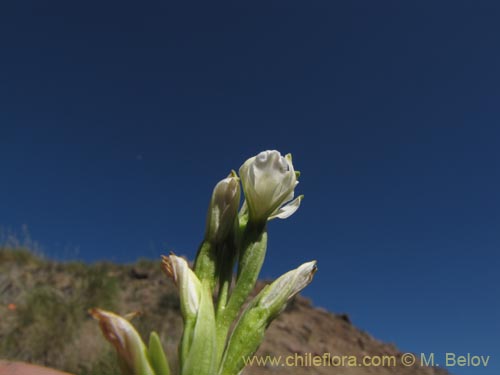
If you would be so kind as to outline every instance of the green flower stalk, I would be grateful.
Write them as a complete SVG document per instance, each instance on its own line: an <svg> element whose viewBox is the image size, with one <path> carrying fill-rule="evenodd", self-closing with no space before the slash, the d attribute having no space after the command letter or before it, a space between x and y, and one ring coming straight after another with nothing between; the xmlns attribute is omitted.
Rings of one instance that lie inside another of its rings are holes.
<svg viewBox="0 0 500 375"><path fill-rule="evenodd" d="M244 192L246 199L240 212L241 231L242 233L239 253L238 272L235 286L225 310L217 316L217 328L218 360L221 359L222 352L231 324L236 318L239 311L253 289L258 278L266 254L267 244L267 221L276 218L284 219L292 215L299 207L303 196L299 196L293 201L295 187L298 183L297 178L298 174L293 168L291 153L284 157L277 151L264 151L246 161L239 170Z"/></svg>
<svg viewBox="0 0 500 375"><path fill-rule="evenodd" d="M178 288L184 327L178 350L180 375L240 375L245 365L245 357L253 355L263 340L267 327L285 308L288 301L310 283L316 270L316 262L312 261L286 273L265 288L242 310L257 281L266 254L268 240L267 221L276 218L285 219L298 210L303 196L294 197L299 173L295 171L290 154L283 156L276 150L262 152L246 161L239 170L240 177L233 171L216 185L212 194L207 215L205 234L196 256L193 270L189 266L187 261L173 254L162 257L162 269ZM159 338L155 332L151 333L148 348L143 342L137 332L127 320L110 312L94 308L90 314L98 320L105 338L116 348L123 375L170 375L170 369ZM245 199L240 210L240 178ZM233 275L235 265L238 271Z"/></svg>
<svg viewBox="0 0 500 375"><path fill-rule="evenodd" d="M267 245L267 221L276 218L285 219L292 215L299 207L304 196L300 196L293 200L295 188L298 183L297 179L298 173L294 170L291 154L287 154L284 158L277 150L262 152L246 161L240 168L240 175L246 200L242 208L242 221L246 223L242 238L242 245L240 249L237 280L232 302L240 308L252 290L258 277L265 257Z"/></svg>

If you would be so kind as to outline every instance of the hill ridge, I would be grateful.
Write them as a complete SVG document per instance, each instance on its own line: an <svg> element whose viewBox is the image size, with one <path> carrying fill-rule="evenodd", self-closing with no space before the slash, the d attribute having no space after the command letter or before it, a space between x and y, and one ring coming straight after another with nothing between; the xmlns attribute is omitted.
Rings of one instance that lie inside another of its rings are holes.
<svg viewBox="0 0 500 375"><path fill-rule="evenodd" d="M0 322L0 359L20 360L52 367L80 375L118 375L113 350L101 336L96 323L87 314L88 308L97 306L123 314L133 311L142 311L143 316L133 321L144 339L153 330L158 332L171 363L175 366L177 361L176 350L182 327L177 290L162 273L158 261L140 260L133 264L122 265L106 262L87 264L80 262L59 262L45 259L25 249L5 249L0 249ZM305 374L362 375L369 374L390 375L443 375L449 373L438 368L401 365L402 355L395 345L381 342L352 324L347 314L336 314L319 307L314 307L311 301L301 296L296 296L281 316L271 324L261 347L245 371L247 375L286 374L294 375ZM388 366L359 366L364 357L373 360L393 359L394 363L388 362ZM260 281L255 291L262 288L265 282Z"/></svg>

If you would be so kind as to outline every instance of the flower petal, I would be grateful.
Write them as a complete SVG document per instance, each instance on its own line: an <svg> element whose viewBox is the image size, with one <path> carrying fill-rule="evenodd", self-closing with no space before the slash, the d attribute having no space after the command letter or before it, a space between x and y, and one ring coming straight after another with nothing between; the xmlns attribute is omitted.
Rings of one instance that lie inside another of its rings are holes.
<svg viewBox="0 0 500 375"><path fill-rule="evenodd" d="M283 156L276 150L269 150L262 152L246 161L240 168L240 176L248 207L250 220L255 221L265 221L271 215L278 211L280 206L293 198L293 192L297 183L297 177L295 173L290 154Z"/></svg>
<svg viewBox="0 0 500 375"><path fill-rule="evenodd" d="M302 195L301 195L292 201L281 207L270 216L268 220L271 220L275 218L285 219L287 218L297 211L304 196Z"/></svg>

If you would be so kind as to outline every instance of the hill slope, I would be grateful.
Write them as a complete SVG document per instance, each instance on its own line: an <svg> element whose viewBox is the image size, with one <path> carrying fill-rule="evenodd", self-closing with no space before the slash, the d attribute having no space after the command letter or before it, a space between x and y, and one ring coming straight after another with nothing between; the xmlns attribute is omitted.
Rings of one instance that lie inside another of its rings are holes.
<svg viewBox="0 0 500 375"><path fill-rule="evenodd" d="M25 250L0 249L0 359L21 360L53 367L82 375L114 375L120 373L115 365L113 350L101 336L96 323L90 319L87 313L88 308L96 306L122 313L140 310L144 314L134 322L145 339L152 329L159 333L171 363L176 364L176 349L182 328L177 291L171 282L160 271L158 262L144 260L132 265L120 265L105 263L89 265L78 262L61 263L45 260ZM353 326L346 315L336 315L312 306L308 300L298 296L292 302L285 312L272 324L258 353L263 360L270 356L280 363L255 363L244 372L249 375L266 374L334 374L353 375L376 374L421 375L448 374L441 369L401 366L401 353L392 345L382 343ZM313 366L313 356L324 356L324 352L339 356L393 356L397 366L363 367L343 366Z"/></svg>

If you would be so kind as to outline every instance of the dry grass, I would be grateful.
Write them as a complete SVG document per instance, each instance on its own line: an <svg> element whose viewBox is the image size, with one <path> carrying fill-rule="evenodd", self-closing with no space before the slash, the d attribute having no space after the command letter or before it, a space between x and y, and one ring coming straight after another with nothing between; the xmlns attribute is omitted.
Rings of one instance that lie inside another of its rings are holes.
<svg viewBox="0 0 500 375"><path fill-rule="evenodd" d="M103 338L95 321L91 320L87 312L90 307L99 307L123 314L134 311L142 311L143 315L133 321L146 342L151 331L157 330L173 368L177 365L176 349L182 328L177 291L171 282L161 273L159 261L141 260L132 265L118 265L109 263L87 264L80 262L56 263L32 253L26 247L16 248L2 246L0 252L0 359L20 360L56 368L80 375L120 375L113 349ZM398 350L394 346L381 343L353 326L345 316L338 316L312 307L307 300L297 297L285 312L271 325L259 354L264 355L289 355L295 353L331 353L355 355L398 355ZM334 374L368 375L375 370L378 375L420 375L447 374L441 370L429 368L365 368L251 367L244 371L249 375L282 374L292 375L307 374Z"/></svg>
<svg viewBox="0 0 500 375"><path fill-rule="evenodd" d="M144 315L133 322L147 343L150 331L158 331L173 365L177 363L175 352L182 324L179 312L179 302L177 292L161 273L158 262L140 260L134 266L124 265L120 266L109 263L86 264L82 262L57 263L43 258L24 247L16 248L3 245L0 249L0 331L0 358L23 361L53 367L80 375L116 375L120 373L116 362L114 350L102 337L97 324L88 315L88 308L98 307L124 314L133 311L142 311ZM165 287L158 290L159 284Z"/></svg>
<svg viewBox="0 0 500 375"><path fill-rule="evenodd" d="M119 296L117 280L110 273L109 267L103 263L91 266L80 263L57 264L40 258L24 248L16 249L2 247L0 251L0 307L1 315L6 318L0 321L0 358L25 361L38 364L47 365L79 373L96 374L110 374L117 371L106 368L106 372L102 372L104 364L114 364L115 360L109 361L109 357L114 355L107 346L100 351L93 364L83 367L78 356L83 353L76 347L78 343L89 339L87 332L92 332L94 342L100 336L96 329L84 329L88 320L87 309L95 305L108 309L116 308ZM94 364L100 368L97 372L93 370Z"/></svg>

